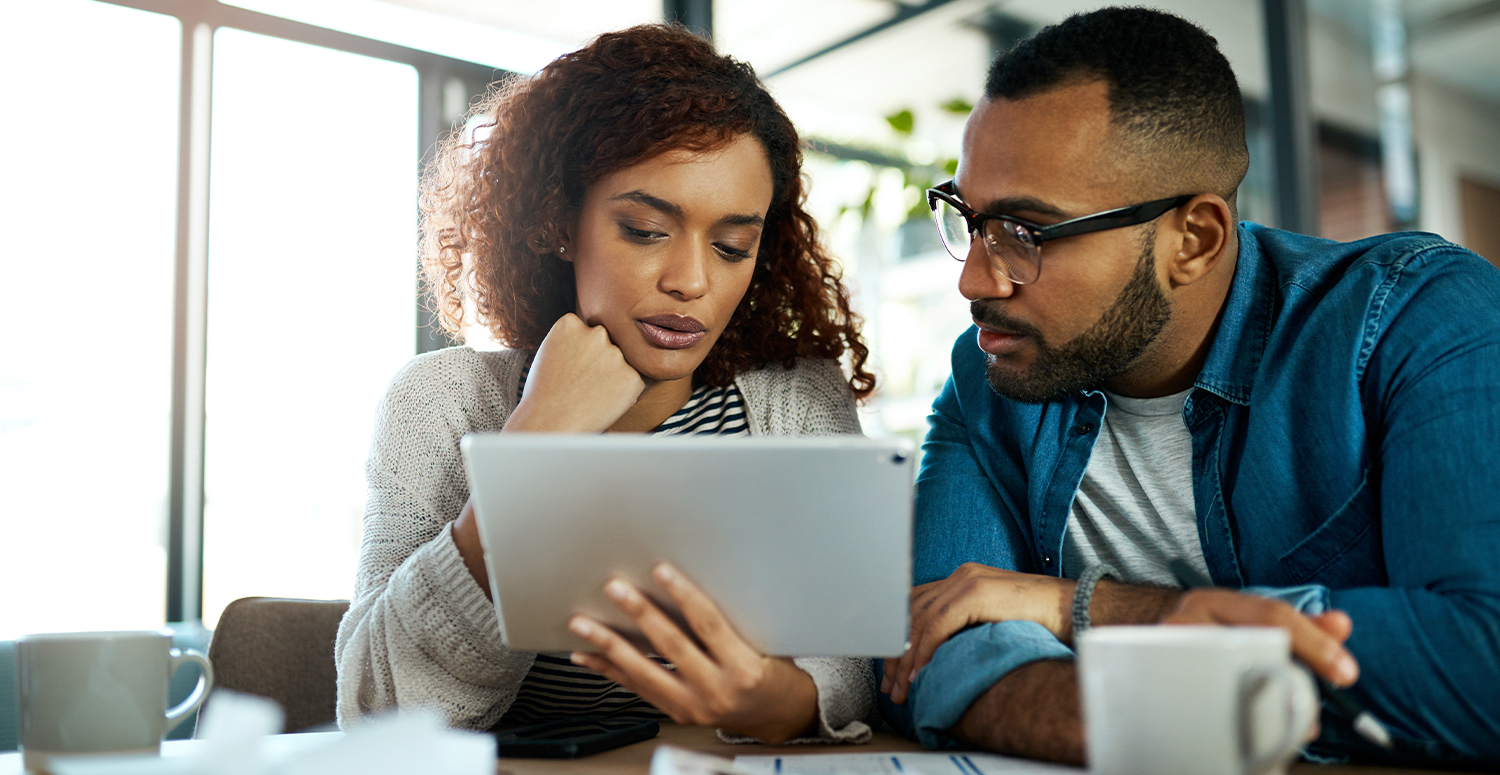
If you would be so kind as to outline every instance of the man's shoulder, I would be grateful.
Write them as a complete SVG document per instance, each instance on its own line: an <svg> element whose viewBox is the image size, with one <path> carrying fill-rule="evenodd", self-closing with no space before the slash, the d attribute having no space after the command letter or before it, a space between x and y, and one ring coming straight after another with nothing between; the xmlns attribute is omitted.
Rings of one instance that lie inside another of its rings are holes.
<svg viewBox="0 0 1500 775"><path fill-rule="evenodd" d="M1260 256L1273 268L1281 287L1315 291L1351 283L1359 285L1392 285L1418 278L1401 276L1421 272L1472 272L1482 281L1500 284L1500 274L1483 257L1436 234L1413 231L1387 233L1347 242L1303 235L1245 222L1241 230L1241 238L1253 241L1252 251L1241 250L1241 257Z"/></svg>

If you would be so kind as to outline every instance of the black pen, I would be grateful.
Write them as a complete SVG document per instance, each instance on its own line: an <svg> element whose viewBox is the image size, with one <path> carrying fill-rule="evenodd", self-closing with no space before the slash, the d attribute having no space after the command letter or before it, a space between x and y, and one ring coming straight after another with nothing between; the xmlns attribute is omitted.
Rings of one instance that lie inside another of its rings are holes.
<svg viewBox="0 0 1500 775"><path fill-rule="evenodd" d="M1349 723L1354 731L1365 739L1385 749L1393 749L1393 739L1384 724L1368 710L1321 676L1314 676L1326 707ZM1169 561L1169 568L1181 586L1189 589L1213 587L1213 583L1202 575L1196 568L1182 558L1174 558Z"/></svg>

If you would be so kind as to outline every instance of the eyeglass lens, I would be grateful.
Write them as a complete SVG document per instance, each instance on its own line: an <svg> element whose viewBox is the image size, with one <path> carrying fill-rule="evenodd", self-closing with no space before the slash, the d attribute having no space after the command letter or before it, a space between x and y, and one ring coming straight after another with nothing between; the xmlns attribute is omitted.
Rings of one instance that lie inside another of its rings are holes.
<svg viewBox="0 0 1500 775"><path fill-rule="evenodd" d="M1014 282L1023 283L1034 281L1038 275L1040 250L1022 225L1000 218L988 218L983 223L983 238L988 256L998 271ZM961 261L965 260L970 250L971 236L968 230L968 222L961 211L939 197L934 213L942 241L952 256Z"/></svg>

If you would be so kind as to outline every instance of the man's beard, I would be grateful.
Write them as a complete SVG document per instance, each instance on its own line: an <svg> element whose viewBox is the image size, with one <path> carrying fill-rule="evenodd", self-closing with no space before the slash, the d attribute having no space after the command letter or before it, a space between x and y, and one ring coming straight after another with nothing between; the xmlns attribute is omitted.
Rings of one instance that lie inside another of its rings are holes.
<svg viewBox="0 0 1500 775"><path fill-rule="evenodd" d="M1097 322L1082 334L1055 350L1049 346L1035 327L1012 319L1003 311L1003 302L989 299L971 301L971 315L975 321L1030 338L1036 347L1035 360L1028 370L1020 372L1003 367L994 356L988 356L987 379L996 394L1027 403L1041 403L1059 399L1069 394L1098 388L1107 380L1125 370L1155 340L1172 316L1171 303L1156 281L1152 248L1156 230L1152 229L1132 276L1113 304Z"/></svg>

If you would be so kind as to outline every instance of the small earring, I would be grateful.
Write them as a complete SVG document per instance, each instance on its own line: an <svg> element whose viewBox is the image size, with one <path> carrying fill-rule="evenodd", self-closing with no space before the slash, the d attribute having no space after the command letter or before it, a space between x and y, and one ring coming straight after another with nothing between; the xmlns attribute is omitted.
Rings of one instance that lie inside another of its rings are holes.
<svg viewBox="0 0 1500 775"><path fill-rule="evenodd" d="M556 252L560 255L566 254L566 246L559 246Z"/></svg>

